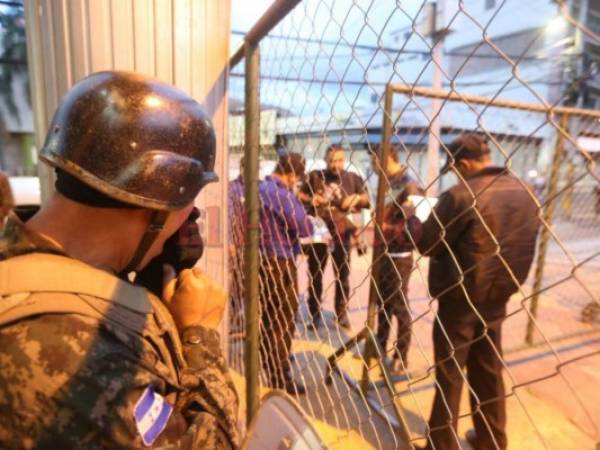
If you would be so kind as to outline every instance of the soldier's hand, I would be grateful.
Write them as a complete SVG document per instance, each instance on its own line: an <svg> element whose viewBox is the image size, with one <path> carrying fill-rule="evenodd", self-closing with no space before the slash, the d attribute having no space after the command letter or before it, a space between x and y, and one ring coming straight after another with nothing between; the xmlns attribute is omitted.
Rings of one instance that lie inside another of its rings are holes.
<svg viewBox="0 0 600 450"><path fill-rule="evenodd" d="M226 303L226 296L224 290L213 280L197 268L183 270L177 278L172 267L165 264L165 280L163 294L163 300L173 317L179 332L190 326L195 326L199 325L208 328L217 329L222 319Z"/></svg>

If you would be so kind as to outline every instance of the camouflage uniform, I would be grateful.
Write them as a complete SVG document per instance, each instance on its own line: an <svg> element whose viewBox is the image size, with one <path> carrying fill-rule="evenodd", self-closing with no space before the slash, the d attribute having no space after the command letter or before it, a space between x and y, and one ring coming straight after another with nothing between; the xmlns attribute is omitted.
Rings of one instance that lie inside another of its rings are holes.
<svg viewBox="0 0 600 450"><path fill-rule="evenodd" d="M146 291L105 272L65 256L53 243L28 230L14 215L10 215L0 239L0 448L138 448L145 447L133 416L134 407L149 385L174 408L165 428L153 444L152 448L236 448L238 441L236 427L238 399L219 346L218 332L200 327L187 328L180 341L169 313L158 299ZM18 277L32 268L39 269L39 277L28 275ZM75 280L73 274L83 274Z"/></svg>

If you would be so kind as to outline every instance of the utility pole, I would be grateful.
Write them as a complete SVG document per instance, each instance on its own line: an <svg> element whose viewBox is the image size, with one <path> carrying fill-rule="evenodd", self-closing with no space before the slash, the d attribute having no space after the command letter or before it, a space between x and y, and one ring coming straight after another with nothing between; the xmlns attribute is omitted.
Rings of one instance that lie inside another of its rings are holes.
<svg viewBox="0 0 600 450"><path fill-rule="evenodd" d="M583 107L584 98L585 94L581 88L587 89L584 87L587 80L590 76L587 72L590 70L591 63L587 63L586 60L588 57L586 50L586 37L580 28L575 27L574 34L574 46L573 53L578 60L577 66L575 71L576 77L581 80L581 84L576 101L576 105L579 107ZM587 26L589 15L589 0L579 0L579 9L578 22Z"/></svg>
<svg viewBox="0 0 600 450"><path fill-rule="evenodd" d="M571 90L576 86L576 92L569 95L571 101L578 107L583 108L588 87L586 85L592 75L589 73L591 69L591 63L587 58L589 58L586 46L586 37L579 27L575 27L573 35L573 47L571 53L576 59L575 65L573 86L568 89ZM566 182L568 187L565 193L563 203L563 210L568 218L571 217L573 205L575 166L582 161L576 149L571 148L567 156L567 163ZM587 26L589 10L589 0L579 0L579 5L578 22ZM573 121L573 129L572 131L577 139L579 133L587 126L581 119Z"/></svg>
<svg viewBox="0 0 600 450"><path fill-rule="evenodd" d="M444 40L448 32L446 28L437 28L444 25L443 14L443 0L439 0L435 3L427 3L427 15L425 23L425 33L431 37L432 41L432 88L436 90L442 90L443 62L443 50ZM441 135L441 129L439 116L442 103L442 99L432 99L431 108L431 119L428 136L427 159L427 175L426 179L428 196L437 196L439 187L439 154Z"/></svg>

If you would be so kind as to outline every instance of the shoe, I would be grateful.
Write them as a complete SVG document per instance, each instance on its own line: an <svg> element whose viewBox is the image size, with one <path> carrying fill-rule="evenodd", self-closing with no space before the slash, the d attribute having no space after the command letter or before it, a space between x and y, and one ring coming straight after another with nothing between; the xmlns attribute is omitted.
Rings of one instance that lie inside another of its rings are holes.
<svg viewBox="0 0 600 450"><path fill-rule="evenodd" d="M310 326L316 331L317 329L321 327L322 323L321 317L320 316L315 316L310 322Z"/></svg>
<svg viewBox="0 0 600 450"><path fill-rule="evenodd" d="M401 359L399 358L394 358L391 365L391 370L393 373L400 374L404 373L406 371L407 367L406 363L403 363Z"/></svg>
<svg viewBox="0 0 600 450"><path fill-rule="evenodd" d="M391 366L391 368L392 372L399 373L403 373L407 371L408 369L408 364L407 357L405 356L401 356L396 350L393 355Z"/></svg>
<svg viewBox="0 0 600 450"><path fill-rule="evenodd" d="M306 388L302 383L292 380L288 380L285 384L284 389L288 394L293 395L304 395L306 392Z"/></svg>
<svg viewBox="0 0 600 450"><path fill-rule="evenodd" d="M341 318L338 318L337 323L340 328L347 332L350 332L352 329L350 323L350 322L347 316L345 316Z"/></svg>

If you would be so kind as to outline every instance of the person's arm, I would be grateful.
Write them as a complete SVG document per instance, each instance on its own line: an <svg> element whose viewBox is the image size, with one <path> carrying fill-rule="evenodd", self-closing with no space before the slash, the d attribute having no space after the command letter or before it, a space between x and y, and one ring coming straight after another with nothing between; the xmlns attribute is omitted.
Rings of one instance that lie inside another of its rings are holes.
<svg viewBox="0 0 600 450"><path fill-rule="evenodd" d="M368 193L364 192L356 194L352 194L355 198L355 199L349 209L365 209L370 207L370 201Z"/></svg>
<svg viewBox="0 0 600 450"><path fill-rule="evenodd" d="M297 195L298 199L306 206L311 206L317 208L324 204L325 202L324 198L320 194L308 195L307 193L300 191Z"/></svg>
<svg viewBox="0 0 600 450"><path fill-rule="evenodd" d="M286 229L303 237L310 236L313 230L311 222L309 220L304 207L300 201L290 189L275 187L271 186L260 191L262 207L270 211L284 222Z"/></svg>
<svg viewBox="0 0 600 450"><path fill-rule="evenodd" d="M311 235L313 231L312 223L308 219L305 209L300 201L295 196L292 191L286 191L288 192L279 191L278 202L282 207L282 212L286 222L288 229L296 231L300 237L306 237Z"/></svg>
<svg viewBox="0 0 600 450"><path fill-rule="evenodd" d="M302 184L299 190L297 195L300 201L304 204L308 206L310 203L313 195L311 183L311 174L309 173L306 180Z"/></svg>
<svg viewBox="0 0 600 450"><path fill-rule="evenodd" d="M370 199L367 187L367 185L363 179L359 175L355 175L357 186L358 202L355 208L362 209L370 208Z"/></svg>
<svg viewBox="0 0 600 450"><path fill-rule="evenodd" d="M4 330L0 338L0 356L14 362L15 378L0 378L0 410L19 414L3 414L0 423L0 447L5 448L21 448L32 445L37 448L77 448L86 447L139 449L147 446L183 449L207 448L230 449L237 445L236 429L229 430L231 406L224 408L227 391L216 386L223 375L220 368L211 365L213 370L181 377L180 382L170 378L158 352L145 337L132 333L115 334L99 326L95 320L71 314L40 316L32 320L23 320ZM27 347L37 340L42 349L51 344L52 352L41 351L33 361L14 358L16 354L28 355ZM161 417L145 417L148 410L142 403L149 396L149 405L164 413ZM184 391L175 396L178 391L172 383L182 383ZM212 395L221 395L222 403L213 403ZM64 330L69 330L77 335L77 345L73 346L73 336ZM27 333L34 333L29 341L18 338ZM193 387L193 378L201 380L197 388ZM199 439L204 443L217 445L196 446Z"/></svg>
<svg viewBox="0 0 600 450"><path fill-rule="evenodd" d="M352 193L345 197L340 208L345 211L356 211L370 207L370 200L366 184L362 178L356 174L348 171L348 176L352 177Z"/></svg>
<svg viewBox="0 0 600 450"><path fill-rule="evenodd" d="M236 389L230 376L227 364L221 350L219 333L214 329L198 325L188 327L181 332L184 357L188 366L183 372L187 392L180 396L180 401L185 404L184 409L186 419L205 430L210 430L214 435L209 438L216 442L220 442L223 448L235 447L240 439L237 435L238 398ZM192 448L212 448L207 442Z"/></svg>
<svg viewBox="0 0 600 450"><path fill-rule="evenodd" d="M321 182L319 172L313 171L308 174L306 181L302 185L298 193L298 198L306 207L310 207L317 208L323 205L325 202L324 198L318 192L318 187Z"/></svg>
<svg viewBox="0 0 600 450"><path fill-rule="evenodd" d="M467 226L471 218L472 212L472 205L463 204L458 198L457 193L451 190L442 193L435 207L422 227L422 235L420 239L417 243L417 247L422 255L433 257L443 252L453 245L457 239Z"/></svg>
<svg viewBox="0 0 600 450"><path fill-rule="evenodd" d="M215 418L205 417L201 421L216 421L233 442L237 442L237 416L238 400L236 391L229 375L227 364L221 351L219 334L217 330L222 319L226 303L226 294L220 286L198 268L184 270L176 279L170 267L166 267L163 299L172 316L180 336L183 347L184 357L188 366L183 375L188 392L183 395L187 411L206 411L212 414Z"/></svg>

